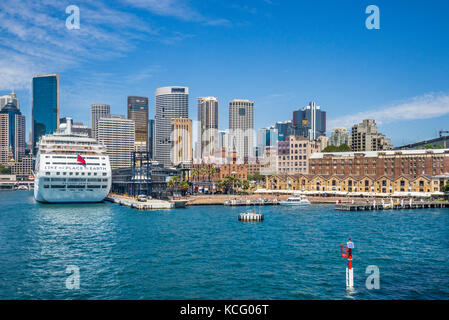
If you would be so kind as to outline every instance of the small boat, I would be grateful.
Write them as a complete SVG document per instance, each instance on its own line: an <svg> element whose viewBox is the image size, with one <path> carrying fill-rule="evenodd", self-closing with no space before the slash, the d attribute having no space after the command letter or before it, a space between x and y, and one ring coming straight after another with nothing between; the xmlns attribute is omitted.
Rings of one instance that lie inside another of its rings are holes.
<svg viewBox="0 0 449 320"><path fill-rule="evenodd" d="M282 201L281 200L280 205L294 206L301 205L309 205L311 204L309 200L303 195L299 194L293 194L291 197L284 201Z"/></svg>

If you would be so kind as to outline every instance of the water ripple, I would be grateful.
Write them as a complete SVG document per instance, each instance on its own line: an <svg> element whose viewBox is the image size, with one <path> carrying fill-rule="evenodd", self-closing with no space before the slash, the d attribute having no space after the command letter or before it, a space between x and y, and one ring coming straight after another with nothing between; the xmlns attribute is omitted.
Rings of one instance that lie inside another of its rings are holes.
<svg viewBox="0 0 449 320"><path fill-rule="evenodd" d="M335 212L332 206L316 205L306 208L262 207L266 220L261 223L241 223L236 218L242 208L204 206L177 210L144 212L106 203L87 205L46 205L35 203L30 191L9 192L1 191L0 196L1 209L0 214L0 299L449 299L449 209L358 212ZM339 244L351 236L355 243L354 257L355 289L348 292L345 287L345 260L339 256ZM368 265L377 265L380 270L380 290L368 290L365 286L365 270ZM69 264L80 267L80 290L68 290L65 285L68 275L65 270Z"/></svg>

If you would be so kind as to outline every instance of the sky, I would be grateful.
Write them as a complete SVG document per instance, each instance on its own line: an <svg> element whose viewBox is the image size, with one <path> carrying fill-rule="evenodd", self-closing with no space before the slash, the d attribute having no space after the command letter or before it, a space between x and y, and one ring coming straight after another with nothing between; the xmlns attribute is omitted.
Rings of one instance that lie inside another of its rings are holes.
<svg viewBox="0 0 449 320"><path fill-rule="evenodd" d="M449 130L449 1L378 0L366 1L343 0L339 1L226 0L191 1L185 0L117 0L23 1L9 0L0 2L0 95L15 91L20 101L20 108L27 118L27 131L31 124L31 80L34 75L59 72L60 76L60 116L69 116L90 126L90 105L96 103L110 104L112 113L126 114L127 95L149 96L150 117L154 117L154 94L157 86L189 86L189 117L196 120L197 96L216 96L219 100L219 128L228 128L228 106L231 99L249 99L255 102L255 129L269 126L278 121L292 120L292 112L314 101L326 111L328 133L336 126L350 127L365 118L375 118L380 132L388 135L395 146L437 137L439 130ZM66 27L68 5L76 5L80 11L80 29L70 29ZM370 14L365 12L368 5L376 5L379 9L380 29L367 29L365 23Z"/></svg>

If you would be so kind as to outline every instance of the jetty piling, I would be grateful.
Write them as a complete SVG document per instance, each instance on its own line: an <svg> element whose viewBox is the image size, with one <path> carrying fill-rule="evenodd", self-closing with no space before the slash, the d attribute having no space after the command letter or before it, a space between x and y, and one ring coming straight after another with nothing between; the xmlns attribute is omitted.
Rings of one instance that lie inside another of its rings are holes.
<svg viewBox="0 0 449 320"><path fill-rule="evenodd" d="M392 200L390 203L386 203L383 199L379 205L374 200L373 203L340 203L335 205L335 210L340 211L362 211L385 210L390 210L413 209L441 208L449 208L449 202L439 201L411 201L411 200L407 203L403 201L395 203Z"/></svg>

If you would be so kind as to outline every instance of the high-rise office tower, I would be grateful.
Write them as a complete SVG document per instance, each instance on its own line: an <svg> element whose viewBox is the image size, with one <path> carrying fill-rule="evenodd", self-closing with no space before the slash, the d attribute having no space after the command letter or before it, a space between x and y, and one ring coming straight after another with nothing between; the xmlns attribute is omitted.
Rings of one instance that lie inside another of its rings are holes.
<svg viewBox="0 0 449 320"><path fill-rule="evenodd" d="M125 119L124 115L108 115L107 117L103 117L97 120L97 141L105 145L108 156L109 154L111 168L114 169L126 167L130 167L132 160L132 152L134 151L135 143L135 124L133 120Z"/></svg>
<svg viewBox="0 0 449 320"><path fill-rule="evenodd" d="M54 133L59 128L59 73L55 74L38 75L32 79L32 111L33 155L36 155L37 151L37 144L41 136Z"/></svg>
<svg viewBox="0 0 449 320"><path fill-rule="evenodd" d="M198 97L198 111L199 131L198 133L199 145L201 149L201 157L206 156L214 155L217 150L218 144L217 138L218 128L218 99L214 97Z"/></svg>
<svg viewBox="0 0 449 320"><path fill-rule="evenodd" d="M97 123L100 118L109 116L110 114L110 105L104 104L92 104L91 107L91 122L92 136L93 138L97 139L96 133L97 131Z"/></svg>
<svg viewBox="0 0 449 320"><path fill-rule="evenodd" d="M278 129L274 126L270 126L272 127L259 129L257 133L257 146L258 156L263 156L265 148L268 147L276 146L276 145L278 141Z"/></svg>
<svg viewBox="0 0 449 320"><path fill-rule="evenodd" d="M136 150L139 149L139 151L147 151L149 146L148 141L149 129L149 118L148 97L128 96L128 103L127 107L128 115L128 119L135 121L135 141L136 145L142 145L144 150L142 150L142 147L136 147Z"/></svg>
<svg viewBox="0 0 449 320"><path fill-rule="evenodd" d="M172 135L171 139L172 143L171 154L171 161L174 165L183 164L192 164L193 151L192 144L192 120L185 118L172 118Z"/></svg>
<svg viewBox="0 0 449 320"><path fill-rule="evenodd" d="M390 139L386 138L386 136L378 132L376 123L374 119L365 119L360 123L353 126L351 132L351 151L374 151L391 150L393 147Z"/></svg>
<svg viewBox="0 0 449 320"><path fill-rule="evenodd" d="M232 100L229 105L229 128L234 140L233 145L237 154L239 161L246 161L249 157L253 156L254 140L254 102L247 100Z"/></svg>
<svg viewBox="0 0 449 320"><path fill-rule="evenodd" d="M278 141L287 141L288 137L291 135L295 135L293 124L291 120L287 120L289 121L276 122L275 127L277 131L278 135Z"/></svg>
<svg viewBox="0 0 449 320"><path fill-rule="evenodd" d="M17 106L11 101L6 104L0 112L0 163L5 164L21 161L25 153L25 116L21 114L21 113Z"/></svg>
<svg viewBox="0 0 449 320"><path fill-rule="evenodd" d="M329 140L329 144L333 146L339 146L343 144L350 146L350 135L348 130L344 127L337 127L332 130L330 139Z"/></svg>
<svg viewBox="0 0 449 320"><path fill-rule="evenodd" d="M148 149L149 155L151 159L154 159L154 148L155 142L154 144L155 136L154 129L155 123L154 119L150 119L149 122L149 130L148 145Z"/></svg>
<svg viewBox="0 0 449 320"><path fill-rule="evenodd" d="M14 104L18 109L19 107L19 102L17 97L15 93L13 92L8 95L0 96L0 110L8 103L10 102Z"/></svg>
<svg viewBox="0 0 449 320"><path fill-rule="evenodd" d="M164 165L169 166L172 164L170 159L172 143L171 141L172 119L175 118L188 118L188 87L176 87L163 87L156 89L155 98L155 146L154 150L155 154L155 160Z"/></svg>
<svg viewBox="0 0 449 320"><path fill-rule="evenodd" d="M317 106L315 102L310 102L309 105L300 110L293 112L293 124L296 136L305 136L309 138L309 140L316 140L319 136L326 135L326 112L321 110L321 106Z"/></svg>

